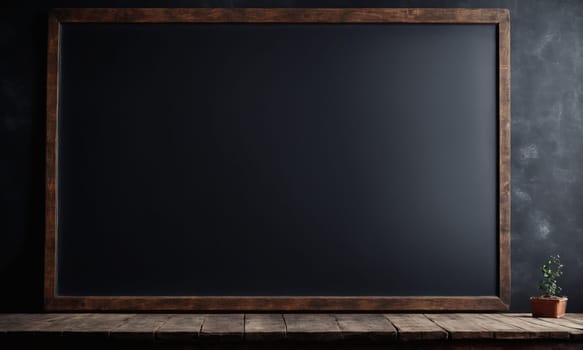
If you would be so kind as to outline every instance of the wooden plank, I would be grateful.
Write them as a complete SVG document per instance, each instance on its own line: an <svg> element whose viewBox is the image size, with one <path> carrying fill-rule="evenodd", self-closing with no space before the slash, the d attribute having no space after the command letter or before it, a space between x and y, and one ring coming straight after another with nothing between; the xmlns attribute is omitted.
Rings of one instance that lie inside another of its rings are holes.
<svg viewBox="0 0 583 350"><path fill-rule="evenodd" d="M572 319L570 315L565 315L563 318L557 319L539 318L539 319L566 326L571 328L582 329L583 329L583 317L579 318L573 318Z"/></svg>
<svg viewBox="0 0 583 350"><path fill-rule="evenodd" d="M23 335L28 336L32 335L37 336L61 336L64 328L81 319L87 316L87 314L38 314L33 316L31 315L25 316L13 317L6 319L2 322L2 331L13 336Z"/></svg>
<svg viewBox="0 0 583 350"><path fill-rule="evenodd" d="M510 324L502 321L505 316L498 314L474 314L467 316L472 318L476 325L482 326L484 328L490 330L494 333L494 338L499 339L531 339L533 334L515 325Z"/></svg>
<svg viewBox="0 0 583 350"><path fill-rule="evenodd" d="M8 332L17 327L22 327L23 323L31 322L35 322L43 317L51 317L51 315L59 315L57 314L0 314L0 333Z"/></svg>
<svg viewBox="0 0 583 350"><path fill-rule="evenodd" d="M335 317L329 314L283 314L287 329L287 339L294 341L316 341L321 342L342 340L342 334Z"/></svg>
<svg viewBox="0 0 583 350"><path fill-rule="evenodd" d="M529 322L534 318L529 314L517 314L510 316L510 314L502 314L503 318L500 318L500 321L505 323L514 325L523 329L530 333L531 338L536 339L569 339L569 334L565 330L561 330L557 331L549 327L549 325L542 325L535 323Z"/></svg>
<svg viewBox="0 0 583 350"><path fill-rule="evenodd" d="M227 22L242 23L276 23L280 22L299 23L415 23L498 23L509 10L501 9L471 9L451 8L447 9L397 8L356 8L352 9L332 8L260 9L249 8L227 9L143 8L93 8L89 9L57 9L52 11L60 21L68 23L91 22L106 23L110 22L137 23L186 22L220 23Z"/></svg>
<svg viewBox="0 0 583 350"><path fill-rule="evenodd" d="M55 296L56 277L57 212L57 131L59 94L60 24L54 13L50 13L48 21L47 64L46 95L46 130L45 161L45 233L44 256L44 283L43 287L44 301L44 305L46 309L50 309L50 305Z"/></svg>
<svg viewBox="0 0 583 350"><path fill-rule="evenodd" d="M146 341L154 341L156 331L166 322L167 322L171 315L165 314L136 314L123 322L111 330L110 334L111 338L121 340Z"/></svg>
<svg viewBox="0 0 583 350"><path fill-rule="evenodd" d="M285 339L286 333L286 326L282 314L245 314L245 339L249 341L277 341Z"/></svg>
<svg viewBox="0 0 583 350"><path fill-rule="evenodd" d="M404 341L427 340L440 340L447 339L448 333L442 328L422 314L386 314L385 316L394 326L398 332L398 339Z"/></svg>
<svg viewBox="0 0 583 350"><path fill-rule="evenodd" d="M376 296L368 297L215 297L180 296L142 297L133 296L113 297L89 297L59 296L48 300L47 309L52 310L100 311L109 310L174 311L192 310L201 311L259 311L306 311L313 310L335 312L341 311L362 312L370 311L377 312L381 311L388 312L393 310L426 311L476 311L504 311L509 307L499 297L491 296L429 296L414 296L406 297L396 296L380 297Z"/></svg>
<svg viewBox="0 0 583 350"><path fill-rule="evenodd" d="M549 324L532 317L533 316L522 314L500 314L505 317L497 318L502 322L516 326L525 330L531 333L530 338L557 339L567 339L571 337L571 332L575 333L579 331L557 325ZM490 315L489 317L494 317Z"/></svg>
<svg viewBox="0 0 583 350"><path fill-rule="evenodd" d="M443 327L450 333L452 339L485 339L483 332L493 333L493 340L529 340L544 339L565 341L583 339L583 314L568 314L563 319L541 318L534 318L527 314L389 314L385 315L367 314L312 315L298 314L285 315L285 319L280 314L220 315L141 315L119 314L0 314L0 333L19 336L56 336L61 335L104 336L110 333L115 339L153 340L155 334L158 339L167 340L193 341L206 325L206 333L216 341L233 340L241 341L244 327L251 340L284 340L286 323L292 340L317 341L325 341L345 339L394 339L394 332L398 331L398 340L408 340L446 339L447 334Z"/></svg>
<svg viewBox="0 0 583 350"><path fill-rule="evenodd" d="M56 315L51 319L47 322L43 322L38 325L38 330L37 335L62 335L65 329L72 326L77 323L90 316L91 314L84 313L82 314L64 314Z"/></svg>
<svg viewBox="0 0 583 350"><path fill-rule="evenodd" d="M104 338L109 337L111 330L114 329L130 318L134 316L133 314L88 314L82 317L77 318L71 323L64 326L63 330L63 336L105 337Z"/></svg>
<svg viewBox="0 0 583 350"><path fill-rule="evenodd" d="M195 340L199 338L202 326L205 319L205 315L199 314L176 314L178 315L173 315L160 327L159 327L155 333L155 338L162 341L179 342L186 342Z"/></svg>
<svg viewBox="0 0 583 350"><path fill-rule="evenodd" d="M466 314L426 314L427 317L449 333L449 338L456 340L465 339L494 339L494 332L476 322L476 320Z"/></svg>
<svg viewBox="0 0 583 350"><path fill-rule="evenodd" d="M206 315L200 333L200 338L204 340L211 340L225 342L240 341L243 339L245 326L244 319L244 314L213 314L209 315Z"/></svg>
<svg viewBox="0 0 583 350"><path fill-rule="evenodd" d="M55 314L4 314L0 316L0 333L25 334L31 335L36 332L37 332L46 327L48 323L72 317L71 315Z"/></svg>
<svg viewBox="0 0 583 350"><path fill-rule="evenodd" d="M336 314L334 316L342 333L342 338L346 340L355 340L378 341L395 340L397 335L397 331L389 321L382 314Z"/></svg>
<svg viewBox="0 0 583 350"><path fill-rule="evenodd" d="M570 320L574 322L583 322L583 314L579 313L566 313L564 317L562 318Z"/></svg>
<svg viewBox="0 0 583 350"><path fill-rule="evenodd" d="M564 317L559 319L551 318L537 318L538 320L555 325L558 325L563 327L570 328L580 331L583 331L583 319L572 319ZM575 339L583 339L583 333L575 332L570 332L570 338Z"/></svg>
<svg viewBox="0 0 583 350"><path fill-rule="evenodd" d="M511 163L510 159L511 151L511 103L510 62L510 15L508 10L499 12L498 35L498 131L498 157L499 167L498 182L499 190L498 200L499 220L498 239L499 261L498 265L499 279L499 296L506 306L505 311L509 309L511 290L511 261L510 257L511 201Z"/></svg>

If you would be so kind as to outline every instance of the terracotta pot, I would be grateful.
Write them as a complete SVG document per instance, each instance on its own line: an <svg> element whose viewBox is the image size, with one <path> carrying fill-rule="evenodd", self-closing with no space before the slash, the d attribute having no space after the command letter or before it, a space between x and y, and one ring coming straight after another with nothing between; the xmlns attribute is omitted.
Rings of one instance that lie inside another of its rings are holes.
<svg viewBox="0 0 583 350"><path fill-rule="evenodd" d="M533 317L539 317L560 318L565 315L568 298L564 297L531 297L530 300L531 304L531 308Z"/></svg>

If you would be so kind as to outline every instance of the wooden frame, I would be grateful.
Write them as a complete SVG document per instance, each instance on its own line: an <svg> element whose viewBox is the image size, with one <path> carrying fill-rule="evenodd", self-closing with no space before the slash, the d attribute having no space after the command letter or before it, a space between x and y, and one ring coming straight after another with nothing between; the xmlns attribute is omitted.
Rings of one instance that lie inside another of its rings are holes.
<svg viewBox="0 0 583 350"><path fill-rule="evenodd" d="M47 310L157 310L236 311L344 311L453 311L508 310L510 301L510 34L509 11L504 9L383 9L61 9L53 10L49 17L47 83L46 198L46 222L44 304ZM108 23L176 23L195 22L218 23L437 23L464 24L495 24L498 29L498 143L499 174L498 233L499 250L498 255L498 296L448 297L444 296L402 297L398 296L358 297L202 297L193 296L177 297L145 297L117 296L108 297L86 296L60 296L56 294L57 248L57 193L58 181L57 172L58 150L59 44L61 23L85 23L89 22Z"/></svg>

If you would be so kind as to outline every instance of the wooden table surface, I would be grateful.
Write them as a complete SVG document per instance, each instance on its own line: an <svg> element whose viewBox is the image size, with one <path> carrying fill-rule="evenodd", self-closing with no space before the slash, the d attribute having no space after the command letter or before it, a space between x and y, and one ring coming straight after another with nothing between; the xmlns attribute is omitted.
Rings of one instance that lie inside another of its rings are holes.
<svg viewBox="0 0 583 350"><path fill-rule="evenodd" d="M450 313L428 314L197 314L52 314L0 314L0 337L12 336L29 337L45 336L70 337L86 337L153 342L203 342L238 343L267 342L310 342L314 343L335 342L393 342L438 341L447 342L479 340L513 341L517 340L540 341L552 340L573 343L579 342L583 349L583 314L567 314L563 319L534 318L527 314L456 314Z"/></svg>

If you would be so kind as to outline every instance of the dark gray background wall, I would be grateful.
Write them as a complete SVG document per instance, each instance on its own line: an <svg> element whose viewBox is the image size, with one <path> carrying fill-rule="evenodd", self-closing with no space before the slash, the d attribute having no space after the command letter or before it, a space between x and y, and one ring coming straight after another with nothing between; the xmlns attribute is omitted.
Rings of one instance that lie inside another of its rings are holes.
<svg viewBox="0 0 583 350"><path fill-rule="evenodd" d="M42 2L10 0L5 5L27 5L31 7L18 9L0 8L0 281L0 311L42 311L44 208L44 133L46 31L47 9L53 7L380 7L461 7L472 8L491 7L508 8L511 12L512 52L512 311L529 311L528 297L538 293L539 266L549 254L560 253L566 266L563 282L564 291L570 298L568 311L583 312L583 0L394 0L328 1L322 0L226 1L185 1L108 0L96 1L51 0Z"/></svg>

